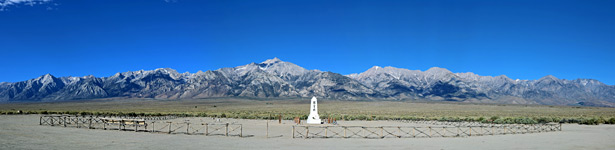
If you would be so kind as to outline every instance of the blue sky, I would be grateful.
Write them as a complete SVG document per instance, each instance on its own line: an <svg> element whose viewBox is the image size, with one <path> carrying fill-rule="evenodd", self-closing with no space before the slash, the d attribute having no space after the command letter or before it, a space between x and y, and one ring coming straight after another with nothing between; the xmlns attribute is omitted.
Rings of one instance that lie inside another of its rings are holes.
<svg viewBox="0 0 615 150"><path fill-rule="evenodd" d="M374 66L391 66L416 70L425 70L431 67L443 67L455 72L473 72L480 75L498 76L503 74L513 79L538 79L549 74L562 79L593 78L610 85L615 84L615 9L615 1L568 1L564 0L546 1L524 0L448 1L403 0L395 1L331 1L283 0L279 1L225 0L211 1L199 0L66 0L37 1L33 3L0 0L0 68L0 82L12 82L30 79L48 73L58 76L110 76L117 72L170 67L182 72L191 72L237 66L277 57L309 69L316 69L346 74L362 72Z"/></svg>

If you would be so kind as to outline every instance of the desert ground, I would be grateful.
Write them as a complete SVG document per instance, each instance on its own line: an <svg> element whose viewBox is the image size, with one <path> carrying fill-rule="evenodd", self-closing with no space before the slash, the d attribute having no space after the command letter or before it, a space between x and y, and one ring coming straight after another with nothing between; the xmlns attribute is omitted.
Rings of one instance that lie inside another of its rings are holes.
<svg viewBox="0 0 615 150"><path fill-rule="evenodd" d="M242 124L244 137L207 136L201 135L169 134L111 130L91 129L54 126L39 126L39 115L0 115L0 149L316 149L463 149L611 149L615 148L615 125L589 125L563 124L563 131L525 134L440 138L403 138L367 139L357 138L345 139L341 138L321 139L300 139L291 137L293 121L283 120L282 124L278 124L277 120L269 121L269 138L266 138L267 120L241 119L221 119L220 122L225 122ZM339 121L339 125L356 125L371 126L394 125L417 125L394 121ZM219 122L217 119L198 117L172 119L171 121Z"/></svg>

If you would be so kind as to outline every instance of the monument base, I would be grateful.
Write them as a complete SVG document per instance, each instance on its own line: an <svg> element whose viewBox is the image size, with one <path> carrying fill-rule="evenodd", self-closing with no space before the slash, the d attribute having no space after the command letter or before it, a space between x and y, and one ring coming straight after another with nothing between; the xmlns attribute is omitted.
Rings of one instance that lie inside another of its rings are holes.
<svg viewBox="0 0 615 150"><path fill-rule="evenodd" d="M321 124L321 119L316 119L308 118L307 120L307 124Z"/></svg>

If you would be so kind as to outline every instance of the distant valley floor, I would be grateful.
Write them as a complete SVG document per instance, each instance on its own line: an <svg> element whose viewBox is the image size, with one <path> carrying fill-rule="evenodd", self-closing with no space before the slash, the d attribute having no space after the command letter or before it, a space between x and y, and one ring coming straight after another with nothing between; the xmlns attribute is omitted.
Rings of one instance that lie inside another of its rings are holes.
<svg viewBox="0 0 615 150"><path fill-rule="evenodd" d="M213 98L209 99L167 100L143 99L104 99L61 102L35 103L0 103L0 112L17 112L17 111L38 113L45 112L63 112L76 113L83 112L94 113L117 112L128 113L192 114L225 115L229 117L238 117L246 115L260 117L268 116L272 114L281 114L288 118L297 117L307 115L309 107L309 99L252 99L230 98ZM611 118L615 117L615 108L595 107L526 105L480 104L476 104L452 102L429 102L385 101L350 101L328 100L319 100L319 112L323 118L329 116L336 117L353 115L389 117L430 117L434 118L445 117L484 117L488 118L493 116L508 117L598 117Z"/></svg>

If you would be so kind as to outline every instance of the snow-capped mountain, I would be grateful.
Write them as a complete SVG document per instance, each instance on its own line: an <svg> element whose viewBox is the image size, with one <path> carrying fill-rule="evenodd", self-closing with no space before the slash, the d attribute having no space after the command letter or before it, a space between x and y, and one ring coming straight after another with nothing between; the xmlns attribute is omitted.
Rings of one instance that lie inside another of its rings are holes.
<svg viewBox="0 0 615 150"><path fill-rule="evenodd" d="M259 63L251 63L246 65L194 73L179 73L175 70L168 68L122 72L109 77L96 77L92 76L76 77L63 77L57 78L49 74L30 80L11 83L4 82L0 84L0 101L51 101L116 97L131 98L147 98L180 99L218 97L310 97L314 96L331 99L354 100L364 99L381 100L411 100L415 99L485 103L527 104L570 105L615 106L615 86L606 85L596 80L588 79L564 80L551 76L546 76L537 80L513 80L503 75L494 77L488 76L480 76L473 73L453 73L447 69L434 67L424 71L399 68L374 66L366 71L358 74L342 75L337 73L314 70L308 70L295 64L275 58Z"/></svg>
<svg viewBox="0 0 615 150"><path fill-rule="evenodd" d="M399 99L400 98L424 98L436 100L462 101L492 103L529 104L566 105L576 105L615 106L615 86L606 85L596 80L590 79L562 80L550 75L537 80L513 80L504 75L494 77L490 76L480 76L470 72L466 73L454 73L442 68L433 67L426 71L412 70L400 68L376 66L362 73L346 75L374 89L380 93L380 97Z"/></svg>

